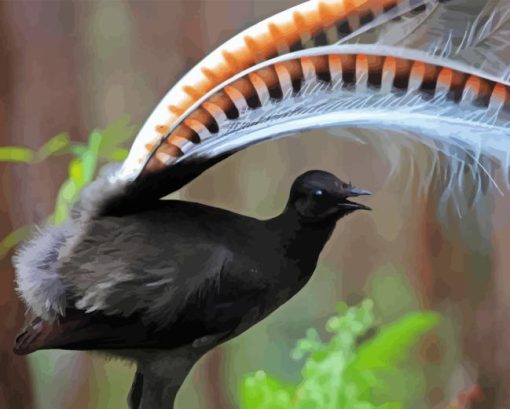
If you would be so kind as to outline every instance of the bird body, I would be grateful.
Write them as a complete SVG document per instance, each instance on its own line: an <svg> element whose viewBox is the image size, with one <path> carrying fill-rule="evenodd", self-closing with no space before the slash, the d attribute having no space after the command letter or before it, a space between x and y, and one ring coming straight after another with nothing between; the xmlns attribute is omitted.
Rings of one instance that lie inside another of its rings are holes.
<svg viewBox="0 0 510 409"><path fill-rule="evenodd" d="M247 327L254 322L242 323L243 317L254 317L255 322L271 311L261 307L265 299L272 308L277 300L285 300L297 292L312 272L320 250L299 252L294 249L299 242L300 247L312 240L300 226L285 213L274 219L262 221L223 210L193 203L174 201L163 201L155 208L121 218L105 217L91 222L87 233L73 250L73 258L62 265L61 272L64 282L69 271L71 292L83 295L76 305L85 310L106 310L114 314L129 315L136 311L144 311L148 320L162 326L172 328L171 340L158 342L157 348L177 347L205 336L234 330L240 326ZM107 290L101 285L122 280L133 289L124 292L123 285ZM96 258L103 262L99 269L87 261ZM116 300L115 308L109 309L108 302L111 298ZM174 335L183 333L187 338L181 341ZM118 237L119 232L131 234L123 238ZM120 225L129 225L128 231Z"/></svg>
<svg viewBox="0 0 510 409"><path fill-rule="evenodd" d="M202 204L179 201L159 201L136 213L119 216L98 215L87 220L86 226L77 236L65 235L60 245L66 252L57 251L58 256L52 265L58 270L54 272L65 289L65 306L61 306L62 312L54 321L35 319L17 338L15 352L29 353L39 349L54 348L89 350L101 350L138 361L139 371L131 396L137 396L141 378L150 383L163 378L157 399L152 392L141 393L139 399L173 400L165 391L172 385L175 394L183 378L175 379L176 373L186 374L197 359L213 347L244 332L294 296L307 282L315 269L320 254L340 218L356 210L369 208L361 204L350 202L347 197L369 194L340 181L326 172L312 171L304 174L294 183L287 206L281 214L269 220L260 220ZM170 351L165 357L167 372L163 377L154 367L162 364L161 351ZM18 257L18 265L24 265L22 259L33 257L29 245ZM131 406L147 408L153 405L142 401ZM18 274L33 274L19 269ZM168 381L169 375L176 383Z"/></svg>
<svg viewBox="0 0 510 409"><path fill-rule="evenodd" d="M313 272L322 249L332 233L338 219L353 210L367 208L360 204L348 203L354 207L337 212L338 202L327 203L335 210L332 214L317 220L314 214L307 216L304 212L311 204L305 203L303 208L297 208L297 203L290 202L281 214L268 220L260 220L202 204L171 200L156 202L148 209L121 217L111 216L99 216L88 221L85 230L73 239L72 252L63 256L57 261L58 275L66 290L68 314L71 321L75 321L81 310L99 320L101 326L112 316L129 317L136 315L135 323L148 326L147 330L134 332L134 340L124 334L113 342L109 333L106 339L98 339L93 329L95 320L86 319L89 333L81 334L70 342L68 333L62 346L55 344L61 322L56 325L57 330L47 339L41 338L37 343L31 338L31 348L63 346L84 350L92 342L93 348L175 348L190 344L204 337L220 334L238 334L263 318L298 292L308 280ZM367 193L343 184L341 188L333 188L346 195L339 203L347 207L346 197ZM328 174L321 172L310 172L307 177L322 179ZM152 333L141 343L140 336L143 331ZM28 250L19 254L21 259L32 253ZM22 337L17 344L21 347L24 343Z"/></svg>

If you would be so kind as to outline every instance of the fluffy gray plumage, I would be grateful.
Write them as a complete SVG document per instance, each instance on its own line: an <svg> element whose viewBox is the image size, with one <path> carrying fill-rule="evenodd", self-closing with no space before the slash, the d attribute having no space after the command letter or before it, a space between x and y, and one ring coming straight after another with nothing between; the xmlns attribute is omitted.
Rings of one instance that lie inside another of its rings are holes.
<svg viewBox="0 0 510 409"><path fill-rule="evenodd" d="M58 314L62 314L66 308L65 288L59 274L59 262L62 258L64 245L71 239L75 225L70 221L60 226L49 226L39 231L21 248L13 259L16 271L17 289L20 295L32 313L44 319L54 319Z"/></svg>
<svg viewBox="0 0 510 409"><path fill-rule="evenodd" d="M109 165L102 170L99 178L84 189L78 201L71 210L71 217L64 223L60 225L48 225L36 230L31 238L20 247L13 258L16 274L17 291L29 309L33 314L46 320L52 320L63 314L68 304L68 285L64 281L62 273L62 265L73 260L74 248L87 233L90 227L88 223L97 215L101 208L102 204L114 196L121 193L124 187L124 182L113 181L112 175L118 167Z"/></svg>
<svg viewBox="0 0 510 409"><path fill-rule="evenodd" d="M109 169L84 190L77 204L72 208L70 219L60 226L48 226L41 229L18 251L14 259L17 276L18 291L32 313L46 320L53 320L59 315L64 315L66 308L74 308L88 312L100 311L107 315L129 316L135 313L142 313L143 320L163 326L167 325L193 292L199 292L203 286L214 286L218 271L211 270L211 266L221 266L231 258L230 252L219 241L217 246L201 246L195 242L194 237L186 237L168 230L168 224L179 227L179 221L168 214L169 220L162 220L162 214L157 211L123 217L105 216L98 217L103 204L117 194L122 193L123 185L112 181ZM188 221L184 220L181 227L186 228Z"/></svg>

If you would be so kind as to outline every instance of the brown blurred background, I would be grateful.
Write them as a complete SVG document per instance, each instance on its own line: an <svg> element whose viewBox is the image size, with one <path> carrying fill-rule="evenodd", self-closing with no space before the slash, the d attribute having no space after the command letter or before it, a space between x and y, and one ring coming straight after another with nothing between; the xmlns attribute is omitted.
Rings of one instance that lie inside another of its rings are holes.
<svg viewBox="0 0 510 409"><path fill-rule="evenodd" d="M335 301L342 299L354 302L366 296L374 298L380 314L388 320L404 311L427 307L439 311L444 317L441 327L427 339L420 354L423 365L413 385L423 389L422 400L413 404L413 408L442 408L463 390L480 383L485 399L475 407L504 409L510 407L510 324L510 277L505 268L510 265L509 244L508 198L494 193L479 199L474 209L441 217L438 212L444 180L437 171L430 187L422 194L416 186L433 167L434 154L424 146L406 144L400 156L394 154L404 143L399 136L380 142L376 134L353 130L362 142L334 137L324 131L255 146L212 169L180 193L183 197L266 218L283 208L292 179L303 170L321 167L376 193L370 203L375 211L353 216L340 223L321 260L317 274L305 290L261 325L209 354L193 371L178 398L178 408L234 409L241 375L261 368L291 382L298 374L298 366L288 360L288 351L307 327L318 325L334 311ZM55 134L67 130L74 139L84 140L92 128L102 128L125 113L139 126L169 87L205 54L242 29L298 2L289 0L257 0L87 1L83 0L47 1L0 1L0 144L37 148ZM23 309L13 290L13 273L8 257L0 261L0 408L19 409L124 408L133 370L128 364L78 352L39 351L25 359L11 354L12 340L23 322ZM24 224L41 222L51 212L57 190L66 176L66 158L59 158L36 165L0 165L0 238ZM400 170L389 178L391 168Z"/></svg>

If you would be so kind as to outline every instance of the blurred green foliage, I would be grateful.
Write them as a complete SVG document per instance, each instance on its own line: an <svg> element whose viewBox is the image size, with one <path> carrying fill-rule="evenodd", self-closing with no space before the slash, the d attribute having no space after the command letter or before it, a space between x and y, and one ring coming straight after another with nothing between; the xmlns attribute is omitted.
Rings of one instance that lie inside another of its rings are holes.
<svg viewBox="0 0 510 409"><path fill-rule="evenodd" d="M28 148L14 146L0 147L0 161L9 162L14 162L32 164L41 162L52 156L65 153L67 148L70 146L71 142L68 135L64 132L53 137L42 146L42 147L35 151Z"/></svg>
<svg viewBox="0 0 510 409"><path fill-rule="evenodd" d="M241 409L248 409L399 409L405 405L393 396L395 377L399 378L402 386L407 384L406 379L409 375L401 364L408 360L413 349L424 334L438 324L439 318L437 314L428 312L410 313L395 321L379 328L376 335L364 341L359 341L368 336L376 322L373 310L373 301L366 300L359 305L349 308L342 304L337 305L338 314L327 321L326 330L332 336L327 342L321 340L319 333L314 329L309 329L305 338L300 340L292 354L293 359L302 359L306 357L302 370L302 380L296 385L289 385L261 371L245 378L241 390Z"/></svg>
<svg viewBox="0 0 510 409"><path fill-rule="evenodd" d="M56 200L53 214L49 216L48 221L52 223L62 223L67 217L71 206L77 199L82 189L94 179L100 166L108 162L121 161L127 156L128 151L122 147L124 143L132 140L137 126L130 125L128 116L123 116L103 130L93 130L85 143L72 141L66 133L62 133L53 137L37 150L14 146L0 147L0 161L6 162L21 163L33 165L60 155L69 155L68 178L61 184ZM27 237L33 227L29 225L18 228L0 241L0 259L21 241Z"/></svg>

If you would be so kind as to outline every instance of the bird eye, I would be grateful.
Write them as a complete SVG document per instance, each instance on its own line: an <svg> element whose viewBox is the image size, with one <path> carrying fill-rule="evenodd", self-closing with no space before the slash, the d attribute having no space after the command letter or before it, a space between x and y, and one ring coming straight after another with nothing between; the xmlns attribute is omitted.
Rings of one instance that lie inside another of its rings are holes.
<svg viewBox="0 0 510 409"><path fill-rule="evenodd" d="M320 190L316 190L314 193L314 196L317 197L318 197L322 196L324 192L322 191L324 190L318 189Z"/></svg>

